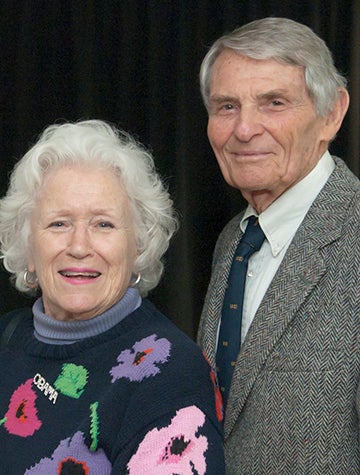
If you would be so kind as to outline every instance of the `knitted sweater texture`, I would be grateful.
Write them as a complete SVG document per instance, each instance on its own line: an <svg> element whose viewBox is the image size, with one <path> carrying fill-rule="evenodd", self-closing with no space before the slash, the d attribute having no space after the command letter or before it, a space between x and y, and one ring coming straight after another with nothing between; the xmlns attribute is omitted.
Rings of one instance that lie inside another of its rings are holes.
<svg viewBox="0 0 360 475"><path fill-rule="evenodd" d="M33 324L31 312L17 327L6 349L0 351L1 378L0 385L0 474L93 475L117 474L132 475L221 475L225 473L222 443L222 408L213 373L196 344L179 330L148 301L144 300L140 307L110 330L70 345L52 345L39 342L33 335ZM5 316L0 321L0 333L6 327L9 317Z"/></svg>

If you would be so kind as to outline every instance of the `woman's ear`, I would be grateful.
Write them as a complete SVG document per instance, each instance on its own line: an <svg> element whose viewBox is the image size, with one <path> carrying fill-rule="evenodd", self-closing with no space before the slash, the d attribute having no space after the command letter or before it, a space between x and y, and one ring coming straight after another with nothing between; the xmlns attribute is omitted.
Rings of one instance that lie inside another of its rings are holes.
<svg viewBox="0 0 360 475"><path fill-rule="evenodd" d="M27 269L30 273L34 273L36 272L35 267L35 265L31 250L29 248L27 255Z"/></svg>

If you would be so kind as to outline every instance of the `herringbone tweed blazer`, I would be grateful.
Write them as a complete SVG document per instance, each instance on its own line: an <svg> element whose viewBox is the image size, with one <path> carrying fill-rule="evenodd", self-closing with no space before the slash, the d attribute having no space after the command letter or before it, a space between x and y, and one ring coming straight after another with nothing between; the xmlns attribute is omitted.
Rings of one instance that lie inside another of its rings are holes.
<svg viewBox="0 0 360 475"><path fill-rule="evenodd" d="M360 371L360 281L359 276L360 254L360 183L341 160L335 157L336 168L316 199L299 228L256 314L237 359L225 419L225 443L228 475L360 475L359 429L360 399L359 377ZM228 275L234 251L241 236L239 224L242 215L237 215L225 228L219 238L215 249L212 274L199 327L198 341L214 366L217 329Z"/></svg>

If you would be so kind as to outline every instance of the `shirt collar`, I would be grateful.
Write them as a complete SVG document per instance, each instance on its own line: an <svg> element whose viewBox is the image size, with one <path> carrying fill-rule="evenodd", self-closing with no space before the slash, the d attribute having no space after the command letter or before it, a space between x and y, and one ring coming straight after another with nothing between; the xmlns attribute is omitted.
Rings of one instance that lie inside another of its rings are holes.
<svg viewBox="0 0 360 475"><path fill-rule="evenodd" d="M252 215L259 216L259 222L271 247L271 251L274 257L278 255L282 250L292 239L310 207L317 196L327 181L335 167L334 161L327 150L312 171L299 182L284 193L271 204L265 211L258 215L251 205L248 205L240 224L242 232L246 227L245 221Z"/></svg>

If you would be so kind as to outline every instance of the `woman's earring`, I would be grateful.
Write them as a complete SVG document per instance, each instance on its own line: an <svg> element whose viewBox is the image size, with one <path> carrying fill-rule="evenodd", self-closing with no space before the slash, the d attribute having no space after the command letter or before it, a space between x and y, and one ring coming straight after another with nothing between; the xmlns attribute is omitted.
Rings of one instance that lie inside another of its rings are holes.
<svg viewBox="0 0 360 475"><path fill-rule="evenodd" d="M36 273L31 273L27 270L25 270L23 276L23 281L25 286L31 289L36 289L38 286L38 277L37 279Z"/></svg>
<svg viewBox="0 0 360 475"><path fill-rule="evenodd" d="M136 287L139 283L141 279L141 275L139 272L135 281L130 281L130 282L129 286L132 287Z"/></svg>

